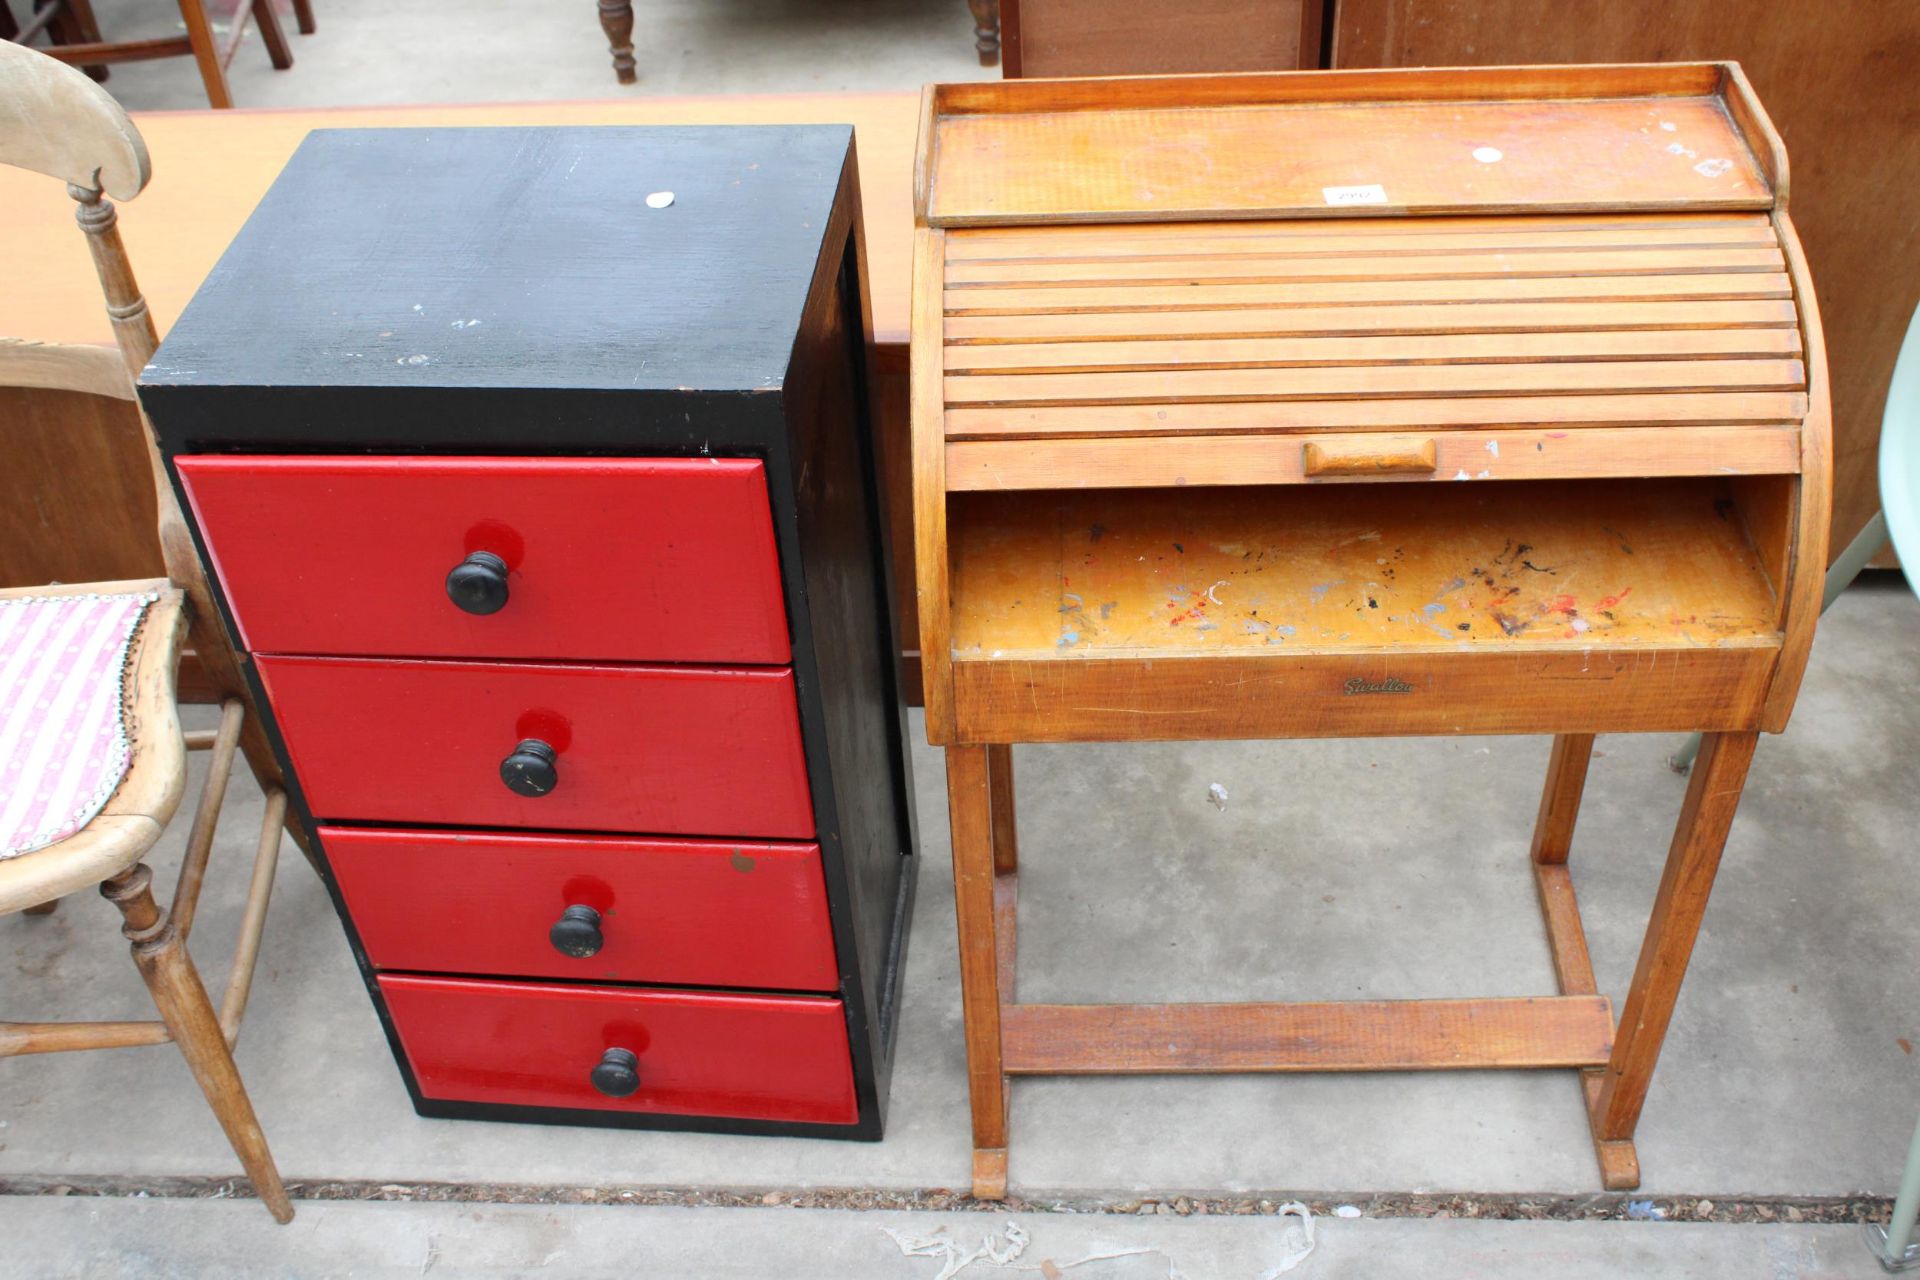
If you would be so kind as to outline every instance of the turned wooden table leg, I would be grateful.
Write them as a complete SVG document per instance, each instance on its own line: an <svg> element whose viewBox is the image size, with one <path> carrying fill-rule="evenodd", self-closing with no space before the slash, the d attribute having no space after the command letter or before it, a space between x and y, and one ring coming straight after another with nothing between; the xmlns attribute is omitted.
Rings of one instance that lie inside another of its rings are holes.
<svg viewBox="0 0 1920 1280"><path fill-rule="evenodd" d="M101 894L116 905L126 920L122 931L131 942L133 958L164 1023L168 1027L260 1197L278 1222L290 1222L294 1212L212 1005L188 953L169 920L163 919L151 891L151 873L144 864L138 864L101 885Z"/></svg>
<svg viewBox="0 0 1920 1280"><path fill-rule="evenodd" d="M1708 734L1695 764L1632 983L1623 1008L1610 1061L1593 1110L1594 1134L1599 1141L1624 1141L1632 1139L1692 951L1757 741L1755 732Z"/></svg>
<svg viewBox="0 0 1920 1280"><path fill-rule="evenodd" d="M993 66L997 64L1000 54L1000 0L968 0L975 25L976 48L981 66Z"/></svg>
<svg viewBox="0 0 1920 1280"><path fill-rule="evenodd" d="M621 84L634 84L637 79L636 63L632 38L634 16L630 0L598 0L599 19L608 40L617 81Z"/></svg>
<svg viewBox="0 0 1920 1280"><path fill-rule="evenodd" d="M983 1199L1003 1199L1006 1191L1008 1090L1002 1062L998 949L996 944L994 823L988 747L952 745L946 749L952 847L973 1140L973 1195Z"/></svg>

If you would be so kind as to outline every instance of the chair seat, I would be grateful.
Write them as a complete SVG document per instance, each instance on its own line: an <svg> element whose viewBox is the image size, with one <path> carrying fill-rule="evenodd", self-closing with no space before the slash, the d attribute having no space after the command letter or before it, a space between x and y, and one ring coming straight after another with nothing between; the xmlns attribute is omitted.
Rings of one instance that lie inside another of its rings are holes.
<svg viewBox="0 0 1920 1280"><path fill-rule="evenodd" d="M16 857L72 836L99 812L125 775L130 757L124 694L126 660L135 632L157 594L149 592L12 598L0 601L0 858Z"/></svg>
<svg viewBox="0 0 1920 1280"><path fill-rule="evenodd" d="M137 860L177 805L184 780L184 748L172 701L172 671L181 619L179 593L161 580L0 593L0 911L20 908L23 891L63 893L116 873L128 852Z"/></svg>

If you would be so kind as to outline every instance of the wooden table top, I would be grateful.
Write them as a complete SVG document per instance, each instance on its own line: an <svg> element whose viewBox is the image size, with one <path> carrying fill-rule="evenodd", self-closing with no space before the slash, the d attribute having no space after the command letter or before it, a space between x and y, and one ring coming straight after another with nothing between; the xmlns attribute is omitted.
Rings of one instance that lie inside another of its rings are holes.
<svg viewBox="0 0 1920 1280"><path fill-rule="evenodd" d="M314 128L541 125L850 123L855 127L875 328L879 343L903 346L908 342L912 175L919 107L917 92L797 94L637 99L612 101L322 109L153 112L133 115L151 153L154 177L146 192L122 210L121 229L143 290L163 336L306 134ZM0 167L0 246L4 246L6 285L0 292L0 335L54 342L110 344L113 339L83 238L73 226L70 202L59 184L34 173Z"/></svg>

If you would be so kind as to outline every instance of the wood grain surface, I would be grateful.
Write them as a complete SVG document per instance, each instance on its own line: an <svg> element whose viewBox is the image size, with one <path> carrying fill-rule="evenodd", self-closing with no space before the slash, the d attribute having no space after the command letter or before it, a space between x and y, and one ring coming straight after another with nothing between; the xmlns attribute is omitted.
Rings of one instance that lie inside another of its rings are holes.
<svg viewBox="0 0 1920 1280"><path fill-rule="evenodd" d="M1641 84L1625 68L1611 87L1590 77L1577 106L1539 88L1537 73L1477 77L1472 95L1423 71L1361 78L1314 73L1185 79L1010 82L996 86L940 86L927 221L950 227L1031 222L1124 222L1259 217L1570 210L1771 209L1775 188L1754 152L1768 141L1747 136L1729 109L1719 69L1703 66L1693 70L1641 69Z"/></svg>
<svg viewBox="0 0 1920 1280"><path fill-rule="evenodd" d="M1015 495L968 494L953 501L953 657L1058 660L1226 653L1279 656L1295 652L1463 652L1471 649L1697 647L1778 642L1777 610L1771 585L1722 484L1701 480L1369 486L1363 489L1273 491L1249 488Z"/></svg>
<svg viewBox="0 0 1920 1280"><path fill-rule="evenodd" d="M1605 1063L1612 1039L1612 1005L1600 995L1469 1000L1355 1001L1299 1004L1011 1005L1001 1011L1006 1067L1009 1074L1101 1074L1592 1067Z"/></svg>

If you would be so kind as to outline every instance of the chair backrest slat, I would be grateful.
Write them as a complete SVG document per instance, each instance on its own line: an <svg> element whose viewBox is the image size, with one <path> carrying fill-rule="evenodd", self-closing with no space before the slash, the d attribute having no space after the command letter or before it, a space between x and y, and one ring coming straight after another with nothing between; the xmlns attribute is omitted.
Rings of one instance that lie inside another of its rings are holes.
<svg viewBox="0 0 1920 1280"><path fill-rule="evenodd" d="M124 201L138 195L150 178L150 164L144 142L119 104L81 71L20 45L0 41L0 164L42 173L74 186L106 193Z"/></svg>

